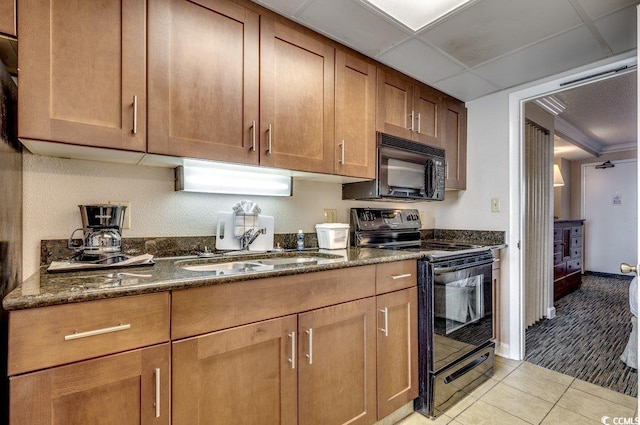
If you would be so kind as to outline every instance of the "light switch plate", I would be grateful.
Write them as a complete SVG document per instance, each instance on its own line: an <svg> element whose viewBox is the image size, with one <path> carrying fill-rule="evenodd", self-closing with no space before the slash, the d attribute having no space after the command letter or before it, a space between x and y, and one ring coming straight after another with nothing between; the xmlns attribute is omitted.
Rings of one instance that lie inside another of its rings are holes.
<svg viewBox="0 0 640 425"><path fill-rule="evenodd" d="M500 212L501 210L501 205L500 198L492 198L491 201L491 212Z"/></svg>

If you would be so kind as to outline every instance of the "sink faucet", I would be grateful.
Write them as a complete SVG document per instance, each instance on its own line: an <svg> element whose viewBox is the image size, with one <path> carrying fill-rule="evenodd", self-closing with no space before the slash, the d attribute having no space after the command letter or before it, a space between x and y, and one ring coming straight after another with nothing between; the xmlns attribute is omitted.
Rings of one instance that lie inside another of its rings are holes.
<svg viewBox="0 0 640 425"><path fill-rule="evenodd" d="M241 237L241 250L248 250L250 246L260 234L266 234L266 228L260 228L254 234L254 229L250 229L245 232Z"/></svg>

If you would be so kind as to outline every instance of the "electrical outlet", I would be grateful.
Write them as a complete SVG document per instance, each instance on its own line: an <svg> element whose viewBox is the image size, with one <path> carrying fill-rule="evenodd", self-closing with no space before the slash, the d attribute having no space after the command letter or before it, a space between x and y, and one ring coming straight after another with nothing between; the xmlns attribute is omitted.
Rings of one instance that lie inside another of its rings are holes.
<svg viewBox="0 0 640 425"><path fill-rule="evenodd" d="M108 201L108 204L118 205L126 207L123 219L123 224L122 228L125 229L130 229L131 227L131 202L129 201Z"/></svg>
<svg viewBox="0 0 640 425"><path fill-rule="evenodd" d="M491 212L500 212L501 210L500 198L492 198L491 201Z"/></svg>
<svg viewBox="0 0 640 425"><path fill-rule="evenodd" d="M324 209L323 212L323 219L324 223L335 223L337 220L337 210L335 209Z"/></svg>

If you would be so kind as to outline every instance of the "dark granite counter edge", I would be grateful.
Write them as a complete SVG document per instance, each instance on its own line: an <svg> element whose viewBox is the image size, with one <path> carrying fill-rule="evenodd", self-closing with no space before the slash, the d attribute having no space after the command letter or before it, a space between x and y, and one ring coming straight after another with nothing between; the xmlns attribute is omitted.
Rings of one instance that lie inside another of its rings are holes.
<svg viewBox="0 0 640 425"><path fill-rule="evenodd" d="M80 272L69 274L69 290L57 292L47 291L32 295L22 295L22 289L24 285L35 284L31 280L39 280L41 274L47 275L46 268L41 268L40 273L31 277L4 298L3 303L3 308L10 311L111 298L168 291L246 281L258 279L291 275L346 268L421 258L421 254L417 252L374 250L353 250L351 251L376 252L378 256L361 258L357 257L341 262L280 270L228 276L208 276L204 273L191 277L174 279L165 277L154 281L123 287L90 288L73 291L71 284L74 277L82 277L90 272ZM129 272L131 269L112 269L101 273ZM143 274L145 270L152 271L151 267L135 268L135 273ZM174 260L159 259L158 262ZM56 274L57 279L62 275Z"/></svg>

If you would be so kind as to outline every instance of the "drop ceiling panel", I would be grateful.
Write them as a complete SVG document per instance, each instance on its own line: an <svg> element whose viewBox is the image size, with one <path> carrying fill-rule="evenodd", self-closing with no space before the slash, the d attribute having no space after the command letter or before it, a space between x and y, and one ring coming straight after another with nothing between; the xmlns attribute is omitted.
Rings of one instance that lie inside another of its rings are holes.
<svg viewBox="0 0 640 425"><path fill-rule="evenodd" d="M251 0L284 16L291 17L297 9L301 7L305 3L313 0Z"/></svg>
<svg viewBox="0 0 640 425"><path fill-rule="evenodd" d="M636 48L636 15L635 6L630 7L622 10L593 22L597 29L612 50L614 54L619 54Z"/></svg>
<svg viewBox="0 0 640 425"><path fill-rule="evenodd" d="M640 1L636 0L574 0L578 5L582 7L592 20L594 20L608 14L631 5L640 3Z"/></svg>
<svg viewBox="0 0 640 425"><path fill-rule="evenodd" d="M377 57L380 61L391 65L395 68L415 78L428 83L439 80L461 72L465 69L460 65L415 39L410 39L393 47Z"/></svg>
<svg viewBox="0 0 640 425"><path fill-rule="evenodd" d="M469 67L473 67L557 33L581 24L582 22L575 10L567 0L506 1L502 0L485 0L476 3L423 33L420 37L447 53Z"/></svg>
<svg viewBox="0 0 640 425"><path fill-rule="evenodd" d="M590 63L605 57L605 53L586 27L582 26L560 35L543 41L525 49L473 69L477 74L503 89L552 75Z"/></svg>
<svg viewBox="0 0 640 425"><path fill-rule="evenodd" d="M349 0L322 0L311 3L306 7L299 11L295 18L305 25L309 26L322 33L365 54L373 57L383 50L407 38L408 34L360 4Z"/></svg>
<svg viewBox="0 0 640 425"><path fill-rule="evenodd" d="M459 99L465 101L475 99L487 94L497 91L498 87L468 71L458 75L439 81L437 84L438 89Z"/></svg>

